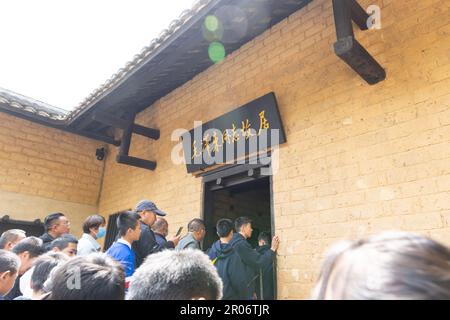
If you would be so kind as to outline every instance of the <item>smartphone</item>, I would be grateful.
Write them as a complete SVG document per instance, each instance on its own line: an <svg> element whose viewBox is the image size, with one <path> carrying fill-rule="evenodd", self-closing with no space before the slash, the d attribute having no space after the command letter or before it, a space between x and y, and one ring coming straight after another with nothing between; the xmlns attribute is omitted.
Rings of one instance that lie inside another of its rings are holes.
<svg viewBox="0 0 450 320"><path fill-rule="evenodd" d="M177 232L176 235L176 237L180 235L182 231L183 227L180 227Z"/></svg>

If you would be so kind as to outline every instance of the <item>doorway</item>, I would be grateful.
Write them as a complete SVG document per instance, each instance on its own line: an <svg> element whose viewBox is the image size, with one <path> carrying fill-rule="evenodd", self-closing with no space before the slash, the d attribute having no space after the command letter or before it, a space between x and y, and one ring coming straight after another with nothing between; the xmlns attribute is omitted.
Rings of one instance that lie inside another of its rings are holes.
<svg viewBox="0 0 450 320"><path fill-rule="evenodd" d="M237 217L245 216L251 219L253 231L251 238L247 240L255 250L258 245L258 237L261 232L267 233L272 238L274 234L273 200L272 187L272 176L261 175L261 167L246 165L238 165L203 176L204 187L203 212L203 217L206 227L206 234L203 244L203 249L208 250L218 238L216 230L216 222L224 217L234 221ZM276 262L274 262L273 271L273 296L276 300Z"/></svg>
<svg viewBox="0 0 450 320"><path fill-rule="evenodd" d="M4 232L11 229L20 229L26 232L26 236L34 236L39 237L43 234L45 230L44 225L39 219L33 221L13 220L7 215L0 218L0 236Z"/></svg>

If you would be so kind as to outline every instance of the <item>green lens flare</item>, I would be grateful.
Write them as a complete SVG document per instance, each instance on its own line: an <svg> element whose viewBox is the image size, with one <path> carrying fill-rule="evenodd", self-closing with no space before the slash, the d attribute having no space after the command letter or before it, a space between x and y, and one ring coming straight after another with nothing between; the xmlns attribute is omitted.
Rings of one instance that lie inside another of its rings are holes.
<svg viewBox="0 0 450 320"><path fill-rule="evenodd" d="M210 15L208 16L207 16L204 23L205 25L205 27L208 31L213 32L217 31L219 27L219 21L216 16Z"/></svg>
<svg viewBox="0 0 450 320"><path fill-rule="evenodd" d="M225 57L226 54L224 46L221 43L217 42L212 42L209 46L208 53L211 60L215 63L222 61Z"/></svg>

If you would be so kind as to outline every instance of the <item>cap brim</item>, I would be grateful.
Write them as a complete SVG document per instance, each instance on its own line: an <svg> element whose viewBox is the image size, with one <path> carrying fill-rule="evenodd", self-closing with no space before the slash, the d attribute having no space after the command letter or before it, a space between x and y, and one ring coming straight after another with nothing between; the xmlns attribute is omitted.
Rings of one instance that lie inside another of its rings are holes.
<svg viewBox="0 0 450 320"><path fill-rule="evenodd" d="M152 211L155 212L157 215L162 216L167 216L165 215L167 214L162 211L158 209L156 209Z"/></svg>

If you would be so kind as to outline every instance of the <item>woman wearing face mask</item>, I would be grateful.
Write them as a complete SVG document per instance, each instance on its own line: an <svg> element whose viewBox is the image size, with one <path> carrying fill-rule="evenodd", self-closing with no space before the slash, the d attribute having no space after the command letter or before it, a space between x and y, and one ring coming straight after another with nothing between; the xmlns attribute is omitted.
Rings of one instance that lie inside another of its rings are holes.
<svg viewBox="0 0 450 320"><path fill-rule="evenodd" d="M85 221L83 225L83 231L84 233L78 242L77 251L77 255L81 256L100 251L101 247L97 241L97 239L104 237L106 233L106 227L105 229L106 222L105 218L99 215L90 215Z"/></svg>

